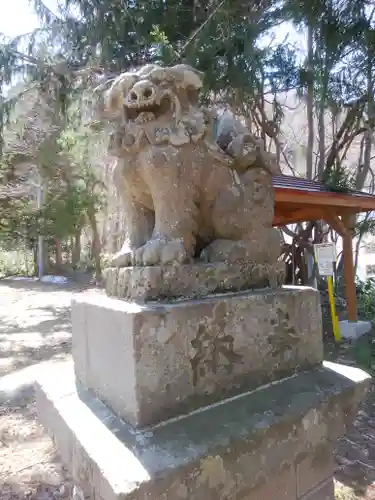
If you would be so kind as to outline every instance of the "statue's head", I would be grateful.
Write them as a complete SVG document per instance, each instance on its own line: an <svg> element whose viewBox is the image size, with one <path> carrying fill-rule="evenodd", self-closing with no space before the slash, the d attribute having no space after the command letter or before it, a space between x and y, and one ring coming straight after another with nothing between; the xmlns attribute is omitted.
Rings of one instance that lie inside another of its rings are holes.
<svg viewBox="0 0 375 500"><path fill-rule="evenodd" d="M126 122L141 124L147 122L157 121L163 117L176 118L196 102L199 90L202 86L201 73L187 65L180 64L170 67L161 67L157 65L146 65L132 72L124 72L116 78L109 89L106 96L106 107L113 117L121 118Z"/></svg>

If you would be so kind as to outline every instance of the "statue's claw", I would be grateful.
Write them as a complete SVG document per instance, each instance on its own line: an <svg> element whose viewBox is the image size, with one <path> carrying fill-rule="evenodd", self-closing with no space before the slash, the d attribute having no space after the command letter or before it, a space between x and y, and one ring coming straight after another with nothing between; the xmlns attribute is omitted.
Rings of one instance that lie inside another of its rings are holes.
<svg viewBox="0 0 375 500"><path fill-rule="evenodd" d="M181 264L187 261L187 253L182 240L178 239L166 240L162 238L158 239L152 239L140 248L135 251L135 265L146 266L164 264L171 264L176 263Z"/></svg>

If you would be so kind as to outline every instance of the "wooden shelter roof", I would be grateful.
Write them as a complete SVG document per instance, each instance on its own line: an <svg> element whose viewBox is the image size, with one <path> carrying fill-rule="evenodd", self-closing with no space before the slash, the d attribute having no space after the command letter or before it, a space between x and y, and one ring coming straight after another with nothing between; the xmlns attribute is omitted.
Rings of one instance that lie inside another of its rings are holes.
<svg viewBox="0 0 375 500"><path fill-rule="evenodd" d="M347 215L375 210L375 196L361 191L353 191L346 193L340 193L327 190L323 183L309 180L293 176L281 175L273 177L273 182L275 193L275 209L274 226L285 225L304 221L324 219L328 212L332 215Z"/></svg>
<svg viewBox="0 0 375 500"><path fill-rule="evenodd" d="M281 175L273 177L273 183L275 195L275 212L273 226L282 226L298 222L321 220L325 220L343 239L344 281L345 279L348 310L348 321L357 321L357 305L353 259L353 247L350 215L355 213L375 211L375 196L359 191L353 191L342 193L329 191L321 182L312 181L292 176Z"/></svg>

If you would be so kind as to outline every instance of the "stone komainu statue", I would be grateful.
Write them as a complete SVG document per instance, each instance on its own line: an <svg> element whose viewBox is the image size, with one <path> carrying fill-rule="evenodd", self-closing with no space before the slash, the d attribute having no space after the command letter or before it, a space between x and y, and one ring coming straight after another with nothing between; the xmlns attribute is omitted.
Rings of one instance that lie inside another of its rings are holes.
<svg viewBox="0 0 375 500"><path fill-rule="evenodd" d="M109 152L118 158L114 173L115 184L124 203L127 222L126 240L121 250L113 259L113 266L145 266L187 263L198 257L207 262L250 262L273 265L280 255L280 234L272 226L274 207L272 175L279 173L279 168L273 157L264 151L262 144L228 113L216 120L213 112L201 107L198 102L198 92L202 85L201 74L189 66L181 65L170 67L147 65L136 71L123 73L115 80L106 95L106 110L115 127L110 139Z"/></svg>

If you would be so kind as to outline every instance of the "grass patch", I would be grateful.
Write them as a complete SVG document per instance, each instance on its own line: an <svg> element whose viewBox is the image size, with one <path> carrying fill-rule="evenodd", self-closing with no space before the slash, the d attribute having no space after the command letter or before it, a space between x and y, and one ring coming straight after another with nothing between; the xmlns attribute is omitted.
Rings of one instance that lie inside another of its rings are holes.
<svg viewBox="0 0 375 500"><path fill-rule="evenodd" d="M353 489L348 487L341 483L335 481L335 500L361 500L361 497L359 497L354 493Z"/></svg>
<svg viewBox="0 0 375 500"><path fill-rule="evenodd" d="M366 371L375 372L375 341L373 329L369 334L365 335L360 338L354 343L349 347L349 354L355 361L358 366Z"/></svg>
<svg viewBox="0 0 375 500"><path fill-rule="evenodd" d="M350 343L344 342L340 343L330 342L324 342L324 358L329 361L337 362L345 364L345 360L350 364L354 364L358 367L375 376L375 330L374 327L369 333Z"/></svg>

